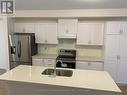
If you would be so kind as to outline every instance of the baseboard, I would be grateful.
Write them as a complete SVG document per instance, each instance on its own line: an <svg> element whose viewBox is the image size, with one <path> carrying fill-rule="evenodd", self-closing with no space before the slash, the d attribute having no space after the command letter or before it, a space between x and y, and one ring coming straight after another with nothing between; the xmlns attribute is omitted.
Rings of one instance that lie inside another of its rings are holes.
<svg viewBox="0 0 127 95"><path fill-rule="evenodd" d="M118 86L127 86L127 84L123 83L117 83Z"/></svg>

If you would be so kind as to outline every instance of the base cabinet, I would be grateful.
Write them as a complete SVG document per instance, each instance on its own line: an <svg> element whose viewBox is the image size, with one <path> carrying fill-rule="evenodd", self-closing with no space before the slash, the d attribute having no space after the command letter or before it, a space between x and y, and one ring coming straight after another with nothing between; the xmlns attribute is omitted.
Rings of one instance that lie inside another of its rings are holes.
<svg viewBox="0 0 127 95"><path fill-rule="evenodd" d="M89 62L81 61L77 61L76 64L76 69L80 69L93 70L98 70L102 71L103 69L103 63L101 62Z"/></svg>
<svg viewBox="0 0 127 95"><path fill-rule="evenodd" d="M6 95L120 95L120 93L111 92L103 91L95 90L87 89L83 89L70 87L56 86L53 85L39 84L26 83L20 82L8 82L8 94Z"/></svg>

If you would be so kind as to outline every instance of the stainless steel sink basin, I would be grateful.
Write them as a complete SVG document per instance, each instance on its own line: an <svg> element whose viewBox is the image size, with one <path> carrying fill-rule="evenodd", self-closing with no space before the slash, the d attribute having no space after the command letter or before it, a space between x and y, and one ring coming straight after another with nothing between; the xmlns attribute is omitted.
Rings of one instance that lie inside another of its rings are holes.
<svg viewBox="0 0 127 95"><path fill-rule="evenodd" d="M60 76L71 77L73 73L73 71L71 70L66 70L60 69L56 69L56 76ZM54 69L46 69L41 73L44 75L53 75L54 73Z"/></svg>

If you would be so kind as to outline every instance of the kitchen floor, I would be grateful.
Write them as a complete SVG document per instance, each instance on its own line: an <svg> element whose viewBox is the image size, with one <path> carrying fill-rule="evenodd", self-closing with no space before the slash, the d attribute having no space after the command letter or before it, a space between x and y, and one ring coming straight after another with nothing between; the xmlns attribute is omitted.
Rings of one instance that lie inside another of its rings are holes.
<svg viewBox="0 0 127 95"><path fill-rule="evenodd" d="M6 91L5 87L1 84L0 85L0 95L6 95ZM122 95L127 95L127 86L120 86L120 88L122 91Z"/></svg>
<svg viewBox="0 0 127 95"><path fill-rule="evenodd" d="M122 91L122 95L127 95L127 86L120 86L120 88Z"/></svg>

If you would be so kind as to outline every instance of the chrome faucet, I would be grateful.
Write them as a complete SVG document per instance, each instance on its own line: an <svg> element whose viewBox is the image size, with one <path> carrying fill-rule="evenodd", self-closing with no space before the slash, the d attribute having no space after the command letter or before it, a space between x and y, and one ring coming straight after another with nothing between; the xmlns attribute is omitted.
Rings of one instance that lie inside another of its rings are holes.
<svg viewBox="0 0 127 95"><path fill-rule="evenodd" d="M54 65L54 74L53 74L55 78L56 76L56 68L57 62L61 62L62 65L64 63L60 60L56 60L56 63Z"/></svg>

